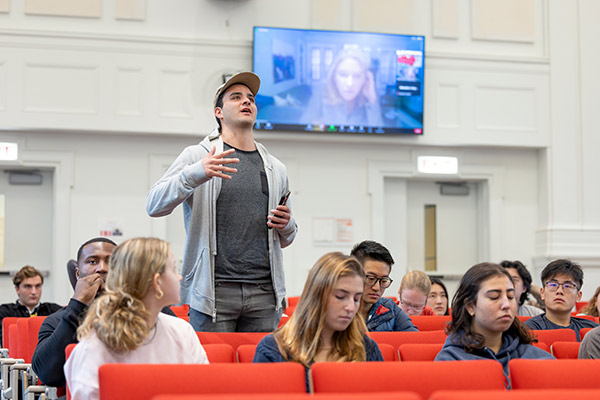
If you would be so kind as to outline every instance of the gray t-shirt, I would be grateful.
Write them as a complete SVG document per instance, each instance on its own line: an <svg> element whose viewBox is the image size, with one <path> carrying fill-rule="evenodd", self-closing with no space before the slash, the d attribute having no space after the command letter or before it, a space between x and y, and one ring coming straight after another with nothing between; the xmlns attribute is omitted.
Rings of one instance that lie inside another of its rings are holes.
<svg viewBox="0 0 600 400"><path fill-rule="evenodd" d="M215 270L215 281L240 282L271 283L271 275L268 248L268 238L267 221L269 192L267 179L262 159L258 151L243 151L235 148L236 151L228 157L240 159L240 163L232 165L238 172L233 174L230 180L223 179L221 191L217 200L216 209L217 251ZM233 148L224 142L224 151Z"/></svg>

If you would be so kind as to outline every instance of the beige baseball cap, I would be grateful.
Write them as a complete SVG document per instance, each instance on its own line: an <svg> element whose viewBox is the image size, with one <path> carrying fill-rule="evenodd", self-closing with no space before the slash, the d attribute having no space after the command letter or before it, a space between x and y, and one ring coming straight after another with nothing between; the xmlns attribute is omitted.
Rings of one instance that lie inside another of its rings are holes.
<svg viewBox="0 0 600 400"><path fill-rule="evenodd" d="M248 87L255 96L258 92L260 87L260 78L255 74L251 72L239 72L230 77L227 81L220 86L219 87L216 92L213 101L213 106L216 107L216 103L218 98L220 94L224 92L233 85L238 84L243 84Z"/></svg>

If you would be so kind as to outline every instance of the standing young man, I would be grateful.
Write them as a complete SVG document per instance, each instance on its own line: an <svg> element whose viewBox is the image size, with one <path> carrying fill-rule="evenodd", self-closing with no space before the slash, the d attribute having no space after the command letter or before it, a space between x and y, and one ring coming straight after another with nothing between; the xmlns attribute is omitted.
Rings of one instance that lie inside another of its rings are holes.
<svg viewBox="0 0 600 400"><path fill-rule="evenodd" d="M545 305L546 312L525 321L526 325L535 330L562 329L566 328L574 330L577 337L577 341L580 341L580 329L599 326L595 322L582 318L572 317L571 314L576 302L580 300L582 295L581 288L583 284L583 271L579 265L568 260L560 259L552 262L545 267L541 275L542 282L541 295Z"/></svg>
<svg viewBox="0 0 600 400"><path fill-rule="evenodd" d="M392 280L389 276L394 261L388 250L382 245L373 241L364 241L354 246L351 255L357 258L363 266L366 278L360 311L359 312L365 320L369 331L417 331L411 320L392 299L383 297L385 289L391 285Z"/></svg>
<svg viewBox="0 0 600 400"><path fill-rule="evenodd" d="M287 172L284 165L267 151L265 147L254 141L253 128L257 112L255 100L260 84L258 76L250 72L242 72L233 76L217 89L214 100L214 114L219 126L199 144L186 148L157 183L150 189L147 199L147 211L150 216L158 217L170 214L178 205L182 203L187 234L182 274L181 301L190 305L190 322L197 331L272 331L277 327L282 311L281 305L285 295L282 249L292 243L298 229L287 205L277 205L288 188Z"/></svg>

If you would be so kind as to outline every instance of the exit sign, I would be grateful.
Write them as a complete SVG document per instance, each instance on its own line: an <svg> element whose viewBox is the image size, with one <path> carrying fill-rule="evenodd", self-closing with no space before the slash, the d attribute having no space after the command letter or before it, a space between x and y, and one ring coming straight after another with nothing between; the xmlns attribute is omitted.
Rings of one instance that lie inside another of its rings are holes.
<svg viewBox="0 0 600 400"><path fill-rule="evenodd" d="M419 156L417 160L418 166L418 170L420 173L441 174L457 174L458 170L458 159L455 157L429 156Z"/></svg>
<svg viewBox="0 0 600 400"><path fill-rule="evenodd" d="M0 160L17 160L18 158L18 147L17 143L4 142L0 142Z"/></svg>

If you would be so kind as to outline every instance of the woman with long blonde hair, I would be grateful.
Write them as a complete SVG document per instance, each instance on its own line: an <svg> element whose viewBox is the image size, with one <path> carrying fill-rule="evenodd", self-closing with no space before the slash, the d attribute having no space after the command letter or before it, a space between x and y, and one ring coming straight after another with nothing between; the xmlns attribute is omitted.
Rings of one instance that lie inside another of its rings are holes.
<svg viewBox="0 0 600 400"><path fill-rule="evenodd" d="M326 254L320 258L310 271L297 307L287 323L272 334L265 337L257 347L253 362L274 362L293 361L301 363L308 369L314 362L331 361L384 361L376 343L364 334L367 330L364 320L356 315L361 303L365 276L361 265L356 258L336 252Z"/></svg>
<svg viewBox="0 0 600 400"><path fill-rule="evenodd" d="M192 327L184 320L161 313L162 308L179 302L179 283L182 278L176 270L175 261L172 251L165 241L154 238L133 238L116 247L111 255L105 293L92 303L77 333L79 344L75 347L64 368L66 379L73 399L98 399L98 367L108 363L208 363L207 357Z"/></svg>

